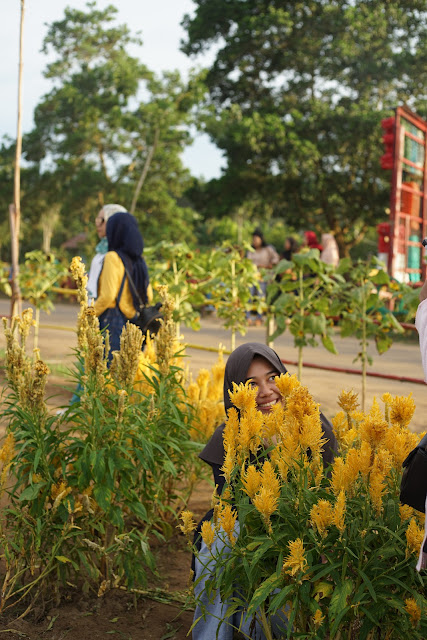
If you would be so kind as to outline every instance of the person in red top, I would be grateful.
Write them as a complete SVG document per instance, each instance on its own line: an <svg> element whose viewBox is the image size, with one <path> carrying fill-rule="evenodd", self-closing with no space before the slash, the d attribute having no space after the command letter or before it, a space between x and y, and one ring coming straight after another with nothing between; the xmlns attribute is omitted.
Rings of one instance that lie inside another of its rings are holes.
<svg viewBox="0 0 427 640"><path fill-rule="evenodd" d="M319 244L317 236L315 232L313 231L305 231L304 234L305 241L305 245L310 249L317 249L320 251L324 250L323 249L323 245Z"/></svg>

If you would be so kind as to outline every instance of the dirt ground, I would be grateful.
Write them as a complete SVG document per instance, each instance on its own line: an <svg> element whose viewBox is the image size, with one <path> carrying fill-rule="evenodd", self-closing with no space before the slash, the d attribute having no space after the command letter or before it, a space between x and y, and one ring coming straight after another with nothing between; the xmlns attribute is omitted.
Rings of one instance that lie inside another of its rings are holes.
<svg viewBox="0 0 427 640"><path fill-rule="evenodd" d="M96 595L84 595L75 589L69 591L60 605L47 611L37 621L32 613L23 620L0 620L0 637L5 639L50 640L105 640L109 638L120 640L184 640L190 638L187 634L192 624L193 610L190 603L187 607L183 604L188 592L191 557L184 535L178 533L165 543L158 545L155 552L157 563L158 577L153 577L145 589L151 593L147 596L116 590L109 592L99 599ZM196 489L189 506L199 520L209 507L213 487L204 480Z"/></svg>
<svg viewBox="0 0 427 640"><path fill-rule="evenodd" d="M76 590L71 590L59 607L51 610L38 620L30 616L24 620L0 620L0 638L39 640L104 640L108 637L127 640L184 640L191 625L193 612L183 609L182 601L188 586L190 555L184 537L178 533L169 541L156 547L158 577L153 577L147 587L151 596L134 596L122 591L109 592L101 598L83 595ZM69 402L74 383L57 372L58 365L63 369L73 366L73 350L76 344L74 329L77 312L76 305L58 305L52 315L42 317L40 340L41 355L53 368L47 391L48 404L52 411ZM359 375L303 368L303 380L326 415L331 418L338 410L337 397L342 388L360 391L361 380ZM220 343L229 349L230 333L224 330L217 318L203 318L201 332L184 329L185 342L193 346L187 349L189 369L195 376L201 367L210 368L217 358L216 353L202 350L198 347L217 347ZM404 376L422 381L423 375L417 339L413 337L395 343L387 353L380 357L371 350L374 361L371 371L397 377ZM379 398L386 391L396 395L413 394L417 407L411 427L415 431L423 431L427 426L427 394L423 384L373 377L368 378L367 404L371 404L374 397ZM352 369L361 368L352 362L358 352L359 346L356 339L341 340L337 337L338 356L332 356L321 347L305 349L304 361L319 365ZM200 518L209 508L212 488L205 480L195 489L189 508ZM298 358L290 335L284 334L273 345L281 357L293 363ZM262 327L252 327L245 336L237 336L237 345L250 341L265 342L265 333ZM0 300L0 313L8 313L7 305ZM4 336L0 334L0 349L5 347ZM291 364L287 367L292 373L296 371L295 365Z"/></svg>

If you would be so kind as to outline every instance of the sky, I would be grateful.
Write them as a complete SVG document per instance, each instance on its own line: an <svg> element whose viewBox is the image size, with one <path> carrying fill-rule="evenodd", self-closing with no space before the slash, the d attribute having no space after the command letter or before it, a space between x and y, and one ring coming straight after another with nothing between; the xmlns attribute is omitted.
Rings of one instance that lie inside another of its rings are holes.
<svg viewBox="0 0 427 640"><path fill-rule="evenodd" d="M139 50L140 60L156 73L177 69L185 76L190 68L209 64L212 58L202 56L196 60L190 59L179 50L180 40L186 35L180 24L185 13L193 14L195 7L192 0L97 0L97 6L102 9L112 3L118 10L117 23L126 23L134 34L139 30L144 44ZM48 59L41 51L42 42L47 30L46 24L63 18L65 6L84 9L87 0L25 0L23 51L23 133L30 131L33 125L33 111L41 97L51 89L51 83L42 76ZM15 138L17 125L17 95L19 48L20 0L1 0L0 43L0 87L3 98L0 113L0 139L6 134ZM183 153L183 162L195 176L210 179L219 176L224 162L220 152L210 141L207 135L201 134L195 138L194 144Z"/></svg>

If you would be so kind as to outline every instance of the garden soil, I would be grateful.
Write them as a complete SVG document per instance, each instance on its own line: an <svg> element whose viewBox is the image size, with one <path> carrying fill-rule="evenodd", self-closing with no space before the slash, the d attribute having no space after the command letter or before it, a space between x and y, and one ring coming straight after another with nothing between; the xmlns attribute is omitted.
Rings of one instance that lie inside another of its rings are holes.
<svg viewBox="0 0 427 640"><path fill-rule="evenodd" d="M60 605L45 612L37 611L23 620L0 619L0 638L39 640L115 640L184 640L191 625L193 611L182 604L187 593L191 557L184 537L178 532L164 544L156 543L155 551L159 575L151 577L144 593L134 594L119 590L111 591L99 598L95 594L83 595L78 588L70 587ZM50 316L42 315L39 343L42 358L51 366L52 371L47 388L48 406L52 412L69 402L74 385L73 381L65 376L66 369L73 367L76 340L74 331L77 314L77 305L59 304ZM359 375L308 368L303 368L303 380L326 415L331 418L338 410L337 397L342 389L353 389L360 393L361 380ZM210 368L217 358L217 354L200 348L223 346L229 348L231 332L225 331L217 317L202 318L202 329L198 332L184 329L185 340L191 347L187 349L189 370L194 376L202 368ZM373 363L369 370L381 374L413 378L422 382L423 375L417 339L413 336L396 342L386 354L379 357L371 347ZM427 429L427 393L423 384L373 377L368 378L367 405L387 391L394 395L407 395L412 392L417 408L410 427L417 433ZM331 355L321 347L308 347L304 352L304 361L315 365L353 369L361 368L353 361L359 350L358 340L350 338L342 340L337 337L335 342L340 355ZM212 486L203 479L195 489L189 507L200 518L210 506ZM297 356L290 334L286 333L275 341L274 347L282 358L291 363L287 366L291 373L296 371ZM251 327L245 337L237 335L237 345L250 341L265 342L265 330L261 327ZM0 300L0 313L8 314L9 302ZM0 350L5 347L4 335L0 335Z"/></svg>

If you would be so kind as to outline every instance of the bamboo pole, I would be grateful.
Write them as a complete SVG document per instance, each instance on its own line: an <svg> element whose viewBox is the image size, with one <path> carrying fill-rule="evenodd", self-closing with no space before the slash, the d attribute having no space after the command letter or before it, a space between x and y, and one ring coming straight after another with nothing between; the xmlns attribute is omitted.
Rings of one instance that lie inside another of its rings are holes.
<svg viewBox="0 0 427 640"><path fill-rule="evenodd" d="M22 86L23 64L23 28L24 22L25 0L21 0L19 48L18 83L17 127L14 176L14 203L9 208L11 232L11 251L12 265L11 284L12 288L11 309L11 317L17 313L21 313L21 293L19 285L19 241L21 214L20 205L20 166L22 151Z"/></svg>

